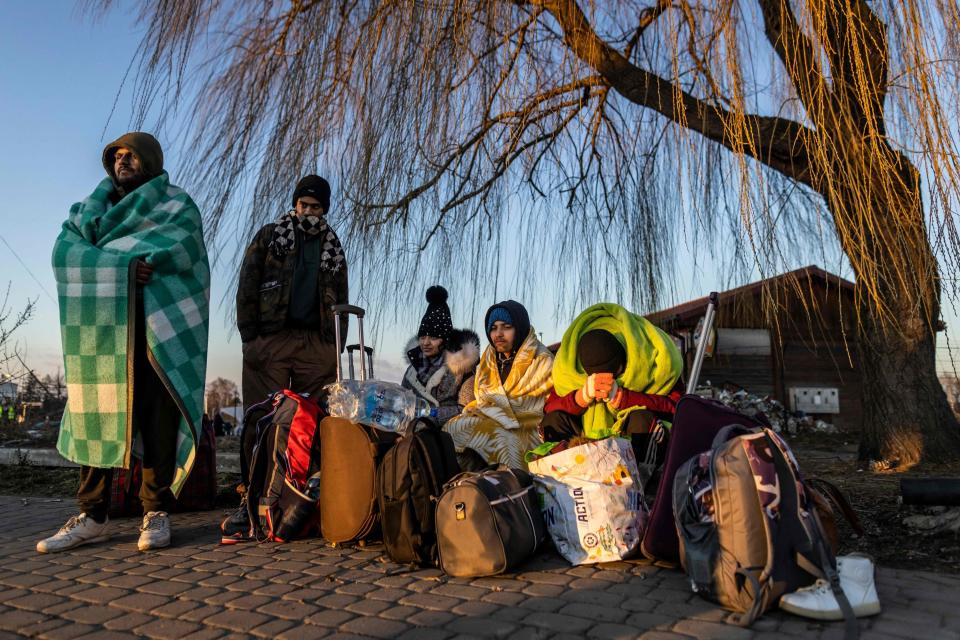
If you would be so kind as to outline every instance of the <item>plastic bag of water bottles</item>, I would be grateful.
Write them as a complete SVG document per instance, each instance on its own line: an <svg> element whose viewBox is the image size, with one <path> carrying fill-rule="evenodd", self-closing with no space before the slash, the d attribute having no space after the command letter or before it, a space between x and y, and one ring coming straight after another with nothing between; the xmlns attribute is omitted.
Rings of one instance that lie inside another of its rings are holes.
<svg viewBox="0 0 960 640"><path fill-rule="evenodd" d="M354 380L344 380L325 386L328 393L328 411L331 416L343 418L389 432L403 434L411 423L417 418L431 415L431 406L424 400L416 396L413 392L394 383L375 380L358 381Z"/></svg>

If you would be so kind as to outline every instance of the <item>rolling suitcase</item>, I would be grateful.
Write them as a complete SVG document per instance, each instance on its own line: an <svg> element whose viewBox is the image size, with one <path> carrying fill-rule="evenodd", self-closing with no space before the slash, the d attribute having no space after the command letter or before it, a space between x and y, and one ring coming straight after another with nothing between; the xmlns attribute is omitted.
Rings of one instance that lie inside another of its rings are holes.
<svg viewBox="0 0 960 640"><path fill-rule="evenodd" d="M322 536L330 543L360 542L376 537L379 532L379 516L376 497L376 477L378 465L397 438L396 434L388 433L342 418L327 416L320 422L321 457L320 511ZM366 380L368 371L364 356L372 363L371 352L364 347L363 320L365 312L362 308L351 305L337 305L333 307L335 318L334 322L337 345L341 344L339 316L343 313L357 315L359 331L360 381ZM337 382L343 380L340 357L338 352L337 369ZM350 369L353 369L351 348Z"/></svg>
<svg viewBox="0 0 960 640"><path fill-rule="evenodd" d="M693 456L710 449L716 435L726 426L738 424L748 427L764 427L769 425L756 417L746 416L714 400L703 398L692 392L679 399L670 432L659 484L641 545L642 554L651 559L676 563L680 561L678 537L674 518L672 493L674 477L678 469ZM695 392L707 342L718 302L717 293L710 294L704 325L687 385L687 390Z"/></svg>

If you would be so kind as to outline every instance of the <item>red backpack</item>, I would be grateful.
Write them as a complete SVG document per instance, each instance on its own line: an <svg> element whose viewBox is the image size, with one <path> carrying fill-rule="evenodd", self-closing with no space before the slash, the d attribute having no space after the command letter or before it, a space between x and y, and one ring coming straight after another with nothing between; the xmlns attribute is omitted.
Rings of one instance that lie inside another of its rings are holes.
<svg viewBox="0 0 960 640"><path fill-rule="evenodd" d="M320 420L325 414L314 399L302 396L290 390L284 390L273 395L274 411L257 423L257 438L249 464L247 487L247 506L252 529L251 534L255 539L283 542L316 534L319 530Z"/></svg>

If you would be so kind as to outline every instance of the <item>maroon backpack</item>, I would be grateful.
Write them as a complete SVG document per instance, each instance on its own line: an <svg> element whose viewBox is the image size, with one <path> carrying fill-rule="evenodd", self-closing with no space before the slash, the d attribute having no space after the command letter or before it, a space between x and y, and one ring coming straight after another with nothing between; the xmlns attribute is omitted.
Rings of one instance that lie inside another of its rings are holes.
<svg viewBox="0 0 960 640"><path fill-rule="evenodd" d="M212 425L205 425L199 434L194 465L177 498L171 508L172 512L182 512L210 510L214 508L217 491L216 448L216 438ZM137 516L142 514L142 505L138 494L142 483L142 461L133 457L130 469L114 469L110 490L110 507L108 512L110 517Z"/></svg>

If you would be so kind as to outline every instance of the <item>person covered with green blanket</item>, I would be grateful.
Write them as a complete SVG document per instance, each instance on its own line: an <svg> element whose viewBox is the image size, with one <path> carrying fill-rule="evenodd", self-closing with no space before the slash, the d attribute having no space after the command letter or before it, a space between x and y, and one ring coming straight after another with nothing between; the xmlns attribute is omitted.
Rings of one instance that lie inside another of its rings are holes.
<svg viewBox="0 0 960 640"><path fill-rule="evenodd" d="M199 209L190 197L172 183L164 170L162 149L156 139L147 133L130 132L106 146L102 158L108 175L88 198L73 205L54 246L52 262L57 282L68 401L59 431L58 450L65 458L81 465L78 498L80 514L71 518L56 534L37 543L38 552L55 552L108 539L112 532L108 517L113 468L130 469L133 456L142 459L142 482L139 494L144 510L138 546L141 551L169 546L171 538L168 510L193 468L201 419L206 370L210 274Z"/></svg>
<svg viewBox="0 0 960 640"><path fill-rule="evenodd" d="M545 404L541 432L545 442L556 442L582 436L592 440L620 434L632 438L635 452L642 458L656 420L671 420L678 400L683 393L681 354L669 336L644 318L612 303L599 303L583 311L565 332L553 366L553 387Z"/></svg>

